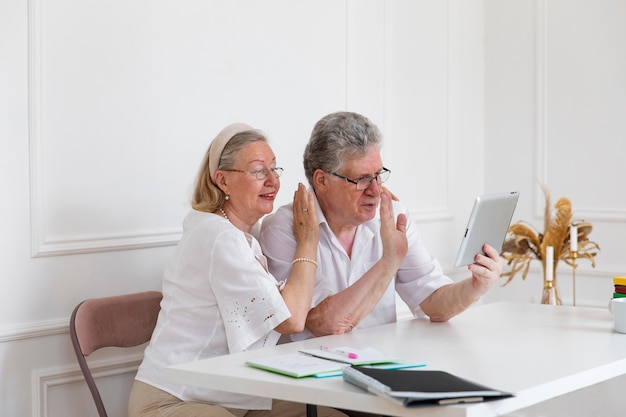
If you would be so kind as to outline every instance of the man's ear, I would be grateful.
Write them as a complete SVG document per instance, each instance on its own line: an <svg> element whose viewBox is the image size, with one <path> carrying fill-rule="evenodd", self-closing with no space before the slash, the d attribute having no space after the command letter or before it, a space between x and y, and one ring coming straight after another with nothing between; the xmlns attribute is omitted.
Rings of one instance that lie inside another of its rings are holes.
<svg viewBox="0 0 626 417"><path fill-rule="evenodd" d="M330 180L327 175L324 171L320 169L316 169L314 173L313 174L313 182L315 186L316 191L322 192L326 192L328 188L328 181Z"/></svg>

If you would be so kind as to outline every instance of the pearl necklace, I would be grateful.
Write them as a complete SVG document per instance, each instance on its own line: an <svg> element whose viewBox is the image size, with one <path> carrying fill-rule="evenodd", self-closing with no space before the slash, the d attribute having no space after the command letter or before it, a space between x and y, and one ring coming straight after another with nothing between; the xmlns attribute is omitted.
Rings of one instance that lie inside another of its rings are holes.
<svg viewBox="0 0 626 417"><path fill-rule="evenodd" d="M221 213L223 217L227 220L229 220L227 215L224 210L221 207L217 209L221 212Z"/></svg>

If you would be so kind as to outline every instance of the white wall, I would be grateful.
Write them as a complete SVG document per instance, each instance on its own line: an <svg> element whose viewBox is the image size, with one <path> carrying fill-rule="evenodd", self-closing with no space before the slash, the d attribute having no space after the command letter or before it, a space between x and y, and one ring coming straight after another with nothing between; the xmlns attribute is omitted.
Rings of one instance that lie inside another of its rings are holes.
<svg viewBox="0 0 626 417"><path fill-rule="evenodd" d="M594 269L587 260L580 260L576 273L576 304L605 308L612 293L612 276L626 274L625 246L620 242L626 231L626 195L622 192L625 176L620 166L626 151L626 55L622 42L626 37L626 1L545 0L504 2L491 0L485 2L485 133L485 183L487 190L513 186L522 192L514 220L526 220L542 231L544 200L538 183L547 184L553 205L560 196L571 199L574 219L591 221L593 230L589 237L601 246ZM540 264L536 262L526 283L518 277L508 286L491 291L484 301L507 299L534 301L541 295ZM557 271L562 301L570 306L573 302L573 270L562 262Z"/></svg>
<svg viewBox="0 0 626 417"><path fill-rule="evenodd" d="M195 171L211 138L225 125L237 120L249 123L267 132L281 165L286 169L278 204L288 202L297 182L302 181L301 154L314 122L325 114L344 109L362 112L378 123L386 136L383 160L393 172L389 185L411 209L433 253L450 269L475 194L517 188L523 192L516 218L536 219L538 200L535 178L541 174L556 196L568 195L579 212L596 225L592 237L603 247L595 271L581 265L581 285L590 304L602 305L610 292L610 276L625 269L618 238L625 226L617 156L623 148L624 125L612 112L624 108L623 27L596 22L624 19L624 2L576 2L528 2L410 0L210 1L58 2L3 0L0 4L0 221L1 283L0 306L0 416L75 416L96 415L69 345L67 323L74 305L86 298L159 288L162 269L178 237ZM100 351L92 358L112 416L124 416L126 392L141 352ZM520 283L493 291L485 301L503 298L529 300L540 291L539 283ZM587 38L565 26L583 23L591 39L602 39L602 48L585 48L588 59L563 53L563 45L581 45ZM587 73L572 59L594 62L602 76L589 85ZM558 110L573 102L568 93L576 94L578 105L564 123ZM576 153L561 155L564 140L576 143ZM537 63L537 49L541 46L551 65ZM602 126L602 135L582 135L589 127ZM543 73L547 82L538 86L537 74ZM455 277L463 277L463 270L448 270ZM537 114L547 122L538 130ZM572 75L567 80L560 76L565 69ZM548 24L537 29L543 15Z"/></svg>
<svg viewBox="0 0 626 417"><path fill-rule="evenodd" d="M0 250L3 268L0 301L0 416L83 416L96 414L72 353L66 326L72 309L82 299L159 288L162 269L178 238L196 168L210 140L226 124L240 120L267 132L281 165L286 169L278 204L288 203L298 181L302 181L301 154L313 124L326 113L344 109L362 112L376 122L386 134L384 161L394 171L389 184L423 226L424 235L444 263L450 264L474 194L483 190L483 116L482 1L471 2L354 0L268 1L121 1L95 2L3 0L0 4L0 184L3 191L0 220ZM109 349L92 357L112 417L125 415L126 393L142 350L125 353Z"/></svg>

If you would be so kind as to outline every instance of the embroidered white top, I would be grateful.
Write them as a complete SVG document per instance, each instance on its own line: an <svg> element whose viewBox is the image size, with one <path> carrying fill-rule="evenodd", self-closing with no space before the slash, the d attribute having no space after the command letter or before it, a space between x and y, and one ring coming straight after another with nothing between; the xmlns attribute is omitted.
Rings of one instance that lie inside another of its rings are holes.
<svg viewBox="0 0 626 417"><path fill-rule="evenodd" d="M280 335L272 330L291 315L277 288L277 282L266 270L266 261L255 238L234 227L228 220L218 215L196 211L192 209L185 219L183 225L183 235L170 260L163 277L163 299L157 325L138 372L136 379L161 389L185 401L205 401L232 408L253 409L270 409L271 399L262 398L165 383L164 370L167 366L276 344Z"/></svg>

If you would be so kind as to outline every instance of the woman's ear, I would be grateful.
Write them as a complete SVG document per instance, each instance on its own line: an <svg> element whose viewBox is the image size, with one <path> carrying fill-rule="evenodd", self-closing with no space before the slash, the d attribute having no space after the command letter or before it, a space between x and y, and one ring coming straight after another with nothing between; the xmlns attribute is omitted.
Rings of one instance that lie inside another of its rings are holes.
<svg viewBox="0 0 626 417"><path fill-rule="evenodd" d="M220 188L224 193L228 194L228 187L226 179L222 171L216 171L215 176L215 182L219 189Z"/></svg>

